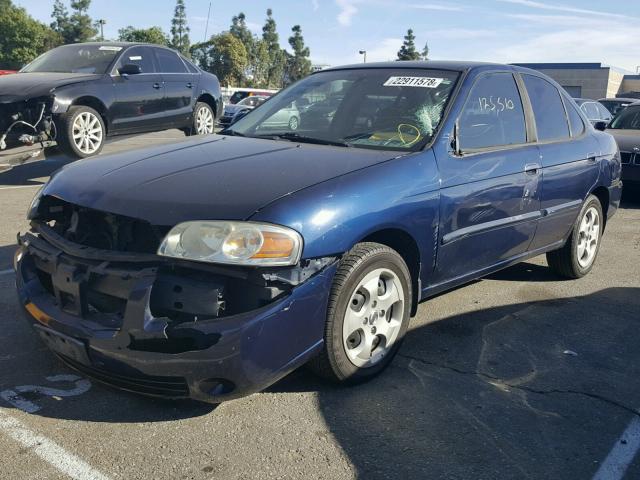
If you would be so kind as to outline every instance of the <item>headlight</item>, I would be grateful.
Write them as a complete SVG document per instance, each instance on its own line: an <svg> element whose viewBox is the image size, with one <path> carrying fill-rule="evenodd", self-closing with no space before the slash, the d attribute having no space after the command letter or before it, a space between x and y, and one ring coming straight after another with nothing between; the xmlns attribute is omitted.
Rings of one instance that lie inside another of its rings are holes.
<svg viewBox="0 0 640 480"><path fill-rule="evenodd" d="M274 266L293 265L299 262L302 249L302 239L299 233L288 228L275 225L249 222L203 221L192 221L179 224L170 230L158 249L158 255L211 263L257 266Z"/></svg>

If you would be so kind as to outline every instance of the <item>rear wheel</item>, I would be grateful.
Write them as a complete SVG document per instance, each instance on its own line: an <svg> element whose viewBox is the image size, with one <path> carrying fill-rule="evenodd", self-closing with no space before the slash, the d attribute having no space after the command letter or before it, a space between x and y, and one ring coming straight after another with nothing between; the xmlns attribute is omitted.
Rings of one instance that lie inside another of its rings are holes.
<svg viewBox="0 0 640 480"><path fill-rule="evenodd" d="M569 238L566 243L561 249L547 253L547 260L550 267L561 276L574 279L580 278L589 273L593 266L600 246L604 223L604 217L599 199L593 195L589 195L574 225Z"/></svg>
<svg viewBox="0 0 640 480"><path fill-rule="evenodd" d="M215 123L215 115L212 108L207 103L201 102L197 102L194 109L193 116L193 126L189 129L185 130L185 135L205 135L214 133Z"/></svg>
<svg viewBox="0 0 640 480"><path fill-rule="evenodd" d="M402 257L389 247L375 243L362 243L356 245L342 260L336 273L329 301L324 340L324 348L320 355L310 363L310 367L321 376L338 382L355 383L367 380L382 372L390 363L400 347L409 323L412 300L411 279L409 271Z"/></svg>
<svg viewBox="0 0 640 480"><path fill-rule="evenodd" d="M67 112L61 115L56 123L57 133L57 141L58 145L63 152L75 158L85 158L99 154L105 144L106 130L104 122L100 114L95 110L87 106L71 106Z"/></svg>

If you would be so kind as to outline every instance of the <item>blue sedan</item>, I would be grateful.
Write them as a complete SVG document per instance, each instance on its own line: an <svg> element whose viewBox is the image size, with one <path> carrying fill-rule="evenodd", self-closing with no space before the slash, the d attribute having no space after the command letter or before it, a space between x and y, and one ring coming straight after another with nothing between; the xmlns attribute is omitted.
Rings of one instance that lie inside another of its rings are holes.
<svg viewBox="0 0 640 480"><path fill-rule="evenodd" d="M35 198L28 213L32 229L20 237L15 260L18 294L29 322L56 355L79 371L116 387L149 395L220 402L261 390L306 363L319 374L340 383L358 383L383 372L399 349L419 303L439 293L540 254L546 254L550 268L565 278L581 278L593 268L607 223L618 207L622 188L620 155L613 137L595 129L559 84L538 72L515 66L430 61L369 64L322 70L289 87L218 135L74 163L57 172ZM294 105L306 106L295 128L274 121Z"/></svg>

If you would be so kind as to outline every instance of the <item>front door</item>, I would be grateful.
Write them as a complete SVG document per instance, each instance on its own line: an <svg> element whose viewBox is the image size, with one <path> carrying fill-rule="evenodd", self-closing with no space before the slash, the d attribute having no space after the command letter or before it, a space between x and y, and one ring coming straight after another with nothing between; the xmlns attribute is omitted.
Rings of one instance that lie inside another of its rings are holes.
<svg viewBox="0 0 640 480"><path fill-rule="evenodd" d="M130 48L123 53L114 70L113 81L116 99L111 111L111 132L116 133L124 131L131 133L156 129L162 126L164 91L161 75L157 72L151 48L142 46ZM135 64L140 66L142 73L133 75L120 75L116 69L126 64Z"/></svg>
<svg viewBox="0 0 640 480"><path fill-rule="evenodd" d="M442 284L466 277L479 276L487 270L505 263L526 252L535 233L540 210L540 192L541 170L538 148L531 141L525 118L523 104L515 78L509 71L482 74L473 85L457 123L458 152L452 146L447 153L438 152L438 166L441 173L441 205L435 283Z"/></svg>

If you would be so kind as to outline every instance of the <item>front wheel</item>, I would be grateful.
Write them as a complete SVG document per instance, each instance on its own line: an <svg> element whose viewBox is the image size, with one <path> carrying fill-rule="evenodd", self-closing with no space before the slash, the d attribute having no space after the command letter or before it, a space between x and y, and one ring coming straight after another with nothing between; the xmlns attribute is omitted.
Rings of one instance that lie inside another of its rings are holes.
<svg viewBox="0 0 640 480"><path fill-rule="evenodd" d="M68 111L60 116L56 123L57 133L57 141L58 145L63 152L75 158L85 158L99 154L105 144L106 130L104 122L100 114L95 110L87 106L71 106Z"/></svg>
<svg viewBox="0 0 640 480"><path fill-rule="evenodd" d="M555 272L564 277L574 279L580 278L589 273L593 266L599 250L604 226L604 218L601 203L595 195L589 195L574 225L569 238L564 246L560 249L547 253L547 260L549 265Z"/></svg>
<svg viewBox="0 0 640 480"><path fill-rule="evenodd" d="M205 135L214 133L215 121L215 115L212 108L207 103L201 102L197 102L194 109L193 116L193 126L189 129L185 130L185 135Z"/></svg>
<svg viewBox="0 0 640 480"><path fill-rule="evenodd" d="M400 255L389 247L375 243L360 243L344 256L336 273L329 300L323 350L319 356L310 362L310 367L321 376L341 383L355 383L367 380L377 375L387 367L399 349L409 323L412 300L411 278L408 268Z"/></svg>

